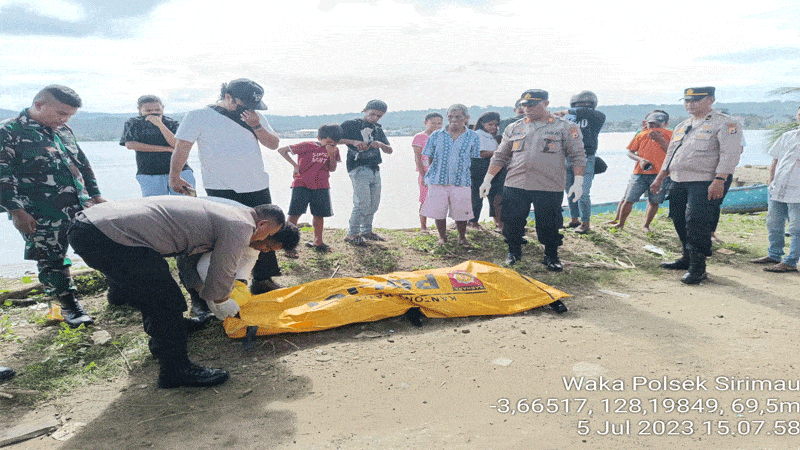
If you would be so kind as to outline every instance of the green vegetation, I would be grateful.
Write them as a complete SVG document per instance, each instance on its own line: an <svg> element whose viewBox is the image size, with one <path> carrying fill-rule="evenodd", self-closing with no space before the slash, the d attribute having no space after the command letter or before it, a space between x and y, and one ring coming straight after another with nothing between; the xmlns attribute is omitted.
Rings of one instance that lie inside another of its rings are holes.
<svg viewBox="0 0 800 450"><path fill-rule="evenodd" d="M9 383L13 387L38 390L40 394L23 401L55 398L65 394L73 386L102 382L124 376L150 358L146 336L142 331L140 314L132 308L108 306L105 299L105 283L101 275L91 274L76 278L82 296L81 301L95 318L95 325L90 329L46 326L45 308L34 309L4 305L0 319L0 343L3 347L3 364L15 367L19 375ZM598 289L616 289L624 292L626 287L669 275L659 268L659 262L674 259L680 252L679 244L666 210L661 210L647 233L640 230L644 212L634 210L629 217L626 228L622 230L603 225L612 215L596 215L592 221L592 231L584 236L565 229L560 255L566 269L560 273L548 272L542 264L543 251L536 238L533 222L529 222L522 260L512 268L516 271L578 297L595 295ZM345 230L331 229L325 231L325 241L333 251L321 253L304 246L299 246L300 259L287 259L278 251L279 262L284 275L276 280L285 287L331 277L360 277L399 271L410 271L453 266L467 260L477 260L502 265L507 251L503 236L493 230L493 223L483 223L481 230L468 229L467 236L472 248L463 248L458 243L456 230L448 230L448 244L439 246L435 229L423 234L418 230L377 230L386 242L371 242L363 248L344 243ZM722 214L717 233L722 242L714 244L715 254L709 261L709 272L713 274L715 264L753 269L746 261L752 257L763 256L766 246L765 213L748 215ZM218 321L196 334L189 340L190 354L199 360L219 358L218 349L231 346ZM103 344L95 343L91 333L101 330L108 331L112 340ZM304 227L302 243L309 240L314 230ZM664 256L645 250L647 244L663 250ZM255 345L274 346L276 341L262 340Z"/></svg>

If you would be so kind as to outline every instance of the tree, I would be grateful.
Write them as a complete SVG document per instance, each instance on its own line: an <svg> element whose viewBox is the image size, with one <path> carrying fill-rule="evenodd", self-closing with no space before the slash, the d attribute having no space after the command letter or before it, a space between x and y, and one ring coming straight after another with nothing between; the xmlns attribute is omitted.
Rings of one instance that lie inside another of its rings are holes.
<svg viewBox="0 0 800 450"><path fill-rule="evenodd" d="M771 127L770 144L771 145L784 133L798 128L800 125L796 120L791 122L778 124ZM782 87L769 92L772 95L783 95L800 93L800 87Z"/></svg>

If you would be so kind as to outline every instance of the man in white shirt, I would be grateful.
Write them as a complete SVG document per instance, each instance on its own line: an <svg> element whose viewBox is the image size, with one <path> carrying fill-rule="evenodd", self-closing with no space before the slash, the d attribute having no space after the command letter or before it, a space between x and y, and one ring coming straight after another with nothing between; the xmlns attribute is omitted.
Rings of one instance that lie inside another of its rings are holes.
<svg viewBox="0 0 800 450"><path fill-rule="evenodd" d="M182 122L175 135L177 142L171 161L170 174L170 187L178 193L189 194L191 185L180 177L180 172L187 160L192 146L196 141L198 147L203 185L208 195L230 199L251 207L272 203L269 187L269 177L265 170L259 144L274 150L279 147L279 137L270 126L265 115L259 111L268 109L262 101L264 90L260 85L249 79L237 79L222 85L219 101L207 107L189 112ZM260 255L252 273L251 293L258 294L277 288L271 278L281 274L274 252L265 252ZM193 295L193 311L200 315L205 312L204 303L196 300Z"/></svg>
<svg viewBox="0 0 800 450"><path fill-rule="evenodd" d="M782 273L787 272L797 272L797 265L800 258L800 128L785 133L773 144L768 153L773 158L768 182L770 195L768 208L767 225L769 244L768 255L750 261L761 264L774 264L764 268L765 271ZM791 237L789 253L784 257L785 232ZM800 124L800 108L795 118ZM789 224L786 229L787 219Z"/></svg>

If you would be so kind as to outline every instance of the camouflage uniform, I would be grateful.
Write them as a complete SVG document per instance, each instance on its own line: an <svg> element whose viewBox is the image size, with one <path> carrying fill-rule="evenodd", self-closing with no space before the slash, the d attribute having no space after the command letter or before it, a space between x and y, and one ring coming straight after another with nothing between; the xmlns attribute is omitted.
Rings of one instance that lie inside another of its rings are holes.
<svg viewBox="0 0 800 450"><path fill-rule="evenodd" d="M44 285L48 294L58 295L75 289L69 274L69 263L65 261L67 246L67 230L75 213L85 208L92 198L100 195L96 180L87 158L78 145L71 129L64 125L55 130L37 123L24 109L18 117L0 122L0 209L8 211L23 209L36 219L36 231L32 234L23 236L26 243L24 258L37 261L39 279Z"/></svg>

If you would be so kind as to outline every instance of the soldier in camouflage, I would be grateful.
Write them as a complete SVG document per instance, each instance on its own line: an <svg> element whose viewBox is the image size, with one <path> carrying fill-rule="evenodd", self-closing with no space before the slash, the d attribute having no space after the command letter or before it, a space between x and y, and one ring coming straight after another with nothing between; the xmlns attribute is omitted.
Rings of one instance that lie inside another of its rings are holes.
<svg viewBox="0 0 800 450"><path fill-rule="evenodd" d="M67 246L67 231L76 212L105 201L100 194L95 177L88 160L78 145L72 130L65 124L81 105L81 99L76 92L66 86L52 85L46 87L35 96L31 107L24 110L17 117L0 122L0 207L9 213L15 227L22 235L26 243L24 258L37 261L39 276L47 294L55 297L61 302L62 314L71 327L94 322L75 299L76 290L70 275L70 264L66 258Z"/></svg>

